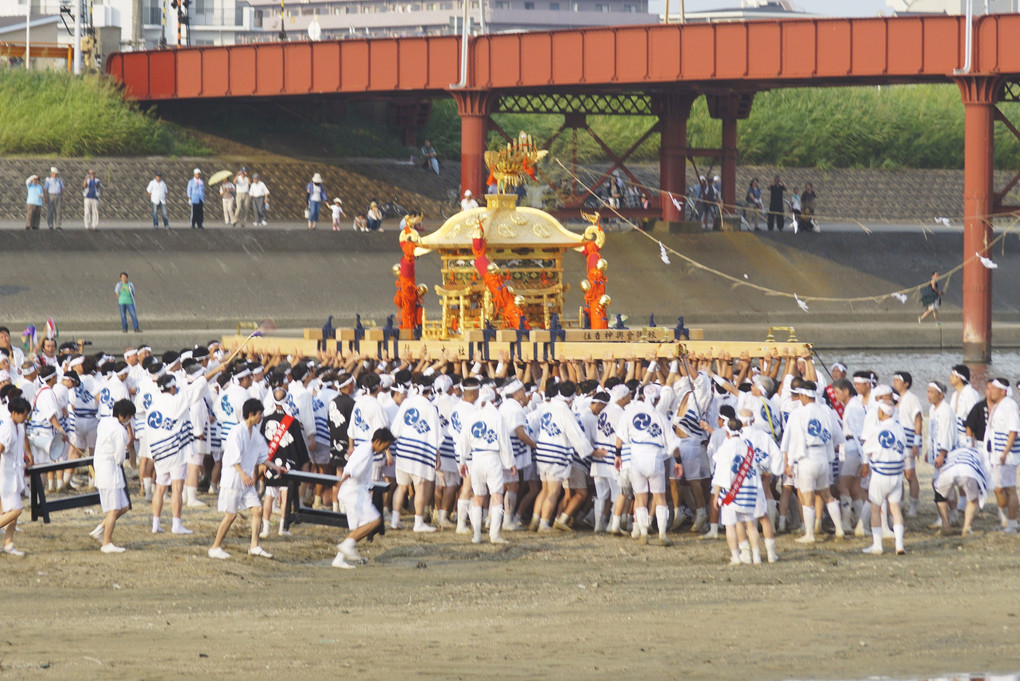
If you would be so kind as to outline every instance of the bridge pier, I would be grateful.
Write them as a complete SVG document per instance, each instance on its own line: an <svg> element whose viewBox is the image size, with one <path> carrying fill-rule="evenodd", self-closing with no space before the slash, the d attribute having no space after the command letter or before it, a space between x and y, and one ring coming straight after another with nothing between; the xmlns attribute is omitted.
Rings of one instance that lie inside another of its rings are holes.
<svg viewBox="0 0 1020 681"><path fill-rule="evenodd" d="M497 99L494 93L486 90L465 90L451 91L457 105L458 113L461 119L461 192L470 189L473 194L480 198L486 194L484 155L486 149L489 118Z"/></svg>
<svg viewBox="0 0 1020 681"><path fill-rule="evenodd" d="M687 132L687 122L692 104L695 97L694 93L672 92L652 96L652 105L658 116L660 137L660 185L661 219L666 222L679 222L683 220L681 212L665 192L682 199L686 193Z"/></svg>
<svg viewBox="0 0 1020 681"><path fill-rule="evenodd" d="M722 188L721 200L724 212L731 215L736 213L737 190L736 183L736 175L738 155L738 120L745 119L749 116L755 92L728 92L706 95L710 116L722 120L722 152L720 177Z"/></svg>
<svg viewBox="0 0 1020 681"><path fill-rule="evenodd" d="M992 272L974 258L975 252L989 257L988 244L992 240L991 215L994 211L993 178L994 139L993 130L996 108L1003 81L1001 77L976 76L957 79L965 108L964 208L964 260L962 292L963 296L963 358L965 362L986 363L991 361L992 315Z"/></svg>

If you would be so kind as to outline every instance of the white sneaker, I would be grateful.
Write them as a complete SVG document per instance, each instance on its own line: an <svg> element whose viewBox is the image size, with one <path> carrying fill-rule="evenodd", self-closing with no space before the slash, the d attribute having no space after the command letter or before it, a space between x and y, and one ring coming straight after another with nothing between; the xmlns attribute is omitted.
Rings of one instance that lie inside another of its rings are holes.
<svg viewBox="0 0 1020 681"><path fill-rule="evenodd" d="M18 550L11 544L10 544L3 547L3 552L9 555L16 557L23 557L25 552Z"/></svg>
<svg viewBox="0 0 1020 681"><path fill-rule="evenodd" d="M794 540L797 543L816 543L816 537L812 534L810 535L806 534Z"/></svg>
<svg viewBox="0 0 1020 681"><path fill-rule="evenodd" d="M171 530L172 534L181 535L190 535L194 532L182 525L178 527Z"/></svg>
<svg viewBox="0 0 1020 681"><path fill-rule="evenodd" d="M126 549L122 547L117 546L111 543L107 544L104 544L100 549L102 553L122 553L126 551Z"/></svg>
<svg viewBox="0 0 1020 681"><path fill-rule="evenodd" d="M398 520L395 522L391 521L389 525L389 529L394 530L398 530L405 529L405 525Z"/></svg>
<svg viewBox="0 0 1020 681"><path fill-rule="evenodd" d="M739 555L739 559L741 564L752 564L752 559L750 551L745 549L740 551Z"/></svg>
<svg viewBox="0 0 1020 681"><path fill-rule="evenodd" d="M210 548L208 551L208 557L223 560L231 558L229 554L224 550L220 547L215 548Z"/></svg>
<svg viewBox="0 0 1020 681"><path fill-rule="evenodd" d="M505 545L510 543L509 541L501 536L494 537L490 537L490 543L500 545Z"/></svg>
<svg viewBox="0 0 1020 681"><path fill-rule="evenodd" d="M1004 528L1003 527L1002 532L1008 534L1017 534L1018 532L1017 528L1012 526L1008 526Z"/></svg>
<svg viewBox="0 0 1020 681"><path fill-rule="evenodd" d="M883 548L879 546L879 547L872 545L862 550L863 553L873 555L883 555Z"/></svg>
<svg viewBox="0 0 1020 681"><path fill-rule="evenodd" d="M270 529L268 524L264 524L259 534L260 538L264 539L269 537Z"/></svg>
<svg viewBox="0 0 1020 681"><path fill-rule="evenodd" d="M413 532L418 533L433 533L437 531L437 528L433 526L426 524L422 524L424 525L414 527Z"/></svg>
<svg viewBox="0 0 1020 681"><path fill-rule="evenodd" d="M332 567L344 569L355 569L356 566L351 564L347 562L343 553L338 553L331 563Z"/></svg>
<svg viewBox="0 0 1020 681"><path fill-rule="evenodd" d="M256 547L248 549L248 554L254 556L266 558L273 558L272 554L268 552L260 546L256 546Z"/></svg>
<svg viewBox="0 0 1020 681"><path fill-rule="evenodd" d="M105 530L104 526L101 524L89 532L89 536L100 541L102 538Z"/></svg>
<svg viewBox="0 0 1020 681"><path fill-rule="evenodd" d="M364 562L365 560L356 550L356 548L345 549L343 543L337 544L337 550L349 560L357 562Z"/></svg>
<svg viewBox="0 0 1020 681"><path fill-rule="evenodd" d="M186 506L190 508L205 507L208 505L197 498L192 498L187 502Z"/></svg>

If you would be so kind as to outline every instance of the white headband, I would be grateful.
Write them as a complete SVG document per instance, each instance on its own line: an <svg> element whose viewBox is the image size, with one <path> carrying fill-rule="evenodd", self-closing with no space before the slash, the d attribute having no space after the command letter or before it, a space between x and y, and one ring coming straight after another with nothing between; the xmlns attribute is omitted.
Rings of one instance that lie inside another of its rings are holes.
<svg viewBox="0 0 1020 681"><path fill-rule="evenodd" d="M141 352L146 351L151 353L152 352L152 348L149 346L144 346L138 351Z"/></svg>
<svg viewBox="0 0 1020 681"><path fill-rule="evenodd" d="M801 387L798 388L794 389L793 388L792 393L807 396L813 398L817 396L815 391L814 391Z"/></svg>
<svg viewBox="0 0 1020 681"><path fill-rule="evenodd" d="M875 387L872 393L872 397L878 398L889 395L893 394L891 387L885 384L882 384L876 387Z"/></svg>
<svg viewBox="0 0 1020 681"><path fill-rule="evenodd" d="M1003 390L1009 390L1009 386L1003 383L997 378L990 382L993 386Z"/></svg>
<svg viewBox="0 0 1020 681"><path fill-rule="evenodd" d="M595 397L593 397L591 401L591 403L596 404L601 404L605 405L609 403L606 400Z"/></svg>
<svg viewBox="0 0 1020 681"><path fill-rule="evenodd" d="M625 384L621 383L610 389L609 393L612 402L616 403L618 402L631 393Z"/></svg>
<svg viewBox="0 0 1020 681"><path fill-rule="evenodd" d="M347 380L344 381L338 385L338 389L341 389L346 387L354 382L354 378L353 376L349 376Z"/></svg>
<svg viewBox="0 0 1020 681"><path fill-rule="evenodd" d="M130 357L138 354L138 350L133 348L127 350L123 353L123 357L126 359Z"/></svg>
<svg viewBox="0 0 1020 681"><path fill-rule="evenodd" d="M944 392L940 386L936 383L935 382L931 382L928 384L928 388L933 389L934 389L941 394L944 394Z"/></svg>
<svg viewBox="0 0 1020 681"><path fill-rule="evenodd" d="M840 362L836 362L830 367L830 371L839 369L838 370L846 374L847 368L845 365Z"/></svg>
<svg viewBox="0 0 1020 681"><path fill-rule="evenodd" d="M176 381L171 375L171 380L162 386L161 390L166 391L177 386Z"/></svg>
<svg viewBox="0 0 1020 681"><path fill-rule="evenodd" d="M518 379L514 378L502 389L502 393L504 397L510 397L516 392L524 387L523 383Z"/></svg>
<svg viewBox="0 0 1020 681"><path fill-rule="evenodd" d="M245 368L235 374L232 378L236 381L240 381L243 378L251 375L251 371L247 368Z"/></svg>
<svg viewBox="0 0 1020 681"><path fill-rule="evenodd" d="M965 383L969 383L969 379L964 376L955 369L951 370L951 374L955 376L961 380Z"/></svg>
<svg viewBox="0 0 1020 681"><path fill-rule="evenodd" d="M70 360L68 364L69 367L73 367L83 365L84 359L83 355Z"/></svg>
<svg viewBox="0 0 1020 681"><path fill-rule="evenodd" d="M129 372L129 367L125 367L119 371L115 372L117 376L123 376L128 374Z"/></svg>

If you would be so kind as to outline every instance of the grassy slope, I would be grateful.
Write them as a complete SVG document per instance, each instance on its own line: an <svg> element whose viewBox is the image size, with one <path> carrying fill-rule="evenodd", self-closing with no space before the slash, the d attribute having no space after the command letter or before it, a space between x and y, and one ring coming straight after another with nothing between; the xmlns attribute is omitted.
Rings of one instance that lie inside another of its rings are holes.
<svg viewBox="0 0 1020 681"><path fill-rule="evenodd" d="M57 154L63 156L195 155L209 152L177 128L123 101L122 95L111 79L93 74L77 77L59 71L27 71L20 69L0 69L0 154Z"/></svg>

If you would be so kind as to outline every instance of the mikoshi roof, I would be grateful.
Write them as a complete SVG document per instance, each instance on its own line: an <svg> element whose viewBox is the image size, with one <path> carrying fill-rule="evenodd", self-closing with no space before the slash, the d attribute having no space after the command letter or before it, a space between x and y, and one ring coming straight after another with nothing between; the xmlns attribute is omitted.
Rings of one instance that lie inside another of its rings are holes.
<svg viewBox="0 0 1020 681"><path fill-rule="evenodd" d="M473 209L455 214L442 225L439 230L421 239L420 247L427 250L470 249L478 221L483 225L487 248L493 249L540 248L576 248L583 243L582 237L568 230L556 219L544 211L528 207L516 207L514 195L488 195L490 207Z"/></svg>

